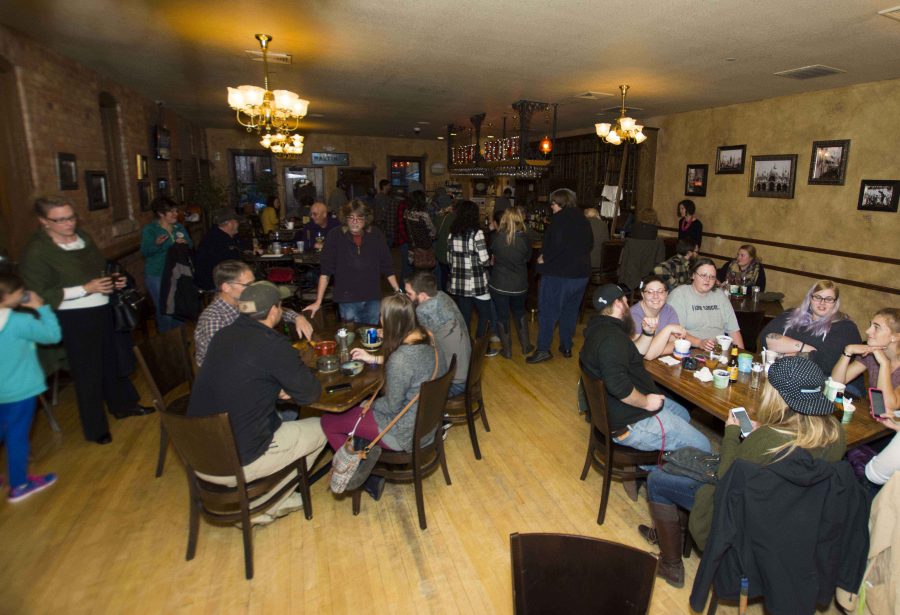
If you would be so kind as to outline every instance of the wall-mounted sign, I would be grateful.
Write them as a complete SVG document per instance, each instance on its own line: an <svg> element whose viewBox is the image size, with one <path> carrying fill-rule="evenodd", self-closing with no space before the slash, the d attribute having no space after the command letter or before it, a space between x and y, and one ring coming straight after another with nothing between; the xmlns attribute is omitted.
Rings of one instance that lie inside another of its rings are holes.
<svg viewBox="0 0 900 615"><path fill-rule="evenodd" d="M349 166L349 153L317 152L312 152L311 157L311 164L317 166Z"/></svg>

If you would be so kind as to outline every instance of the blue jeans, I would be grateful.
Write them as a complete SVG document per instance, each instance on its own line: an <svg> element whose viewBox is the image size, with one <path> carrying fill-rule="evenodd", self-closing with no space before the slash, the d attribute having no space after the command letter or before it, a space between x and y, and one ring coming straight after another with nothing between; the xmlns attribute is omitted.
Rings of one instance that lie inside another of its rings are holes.
<svg viewBox="0 0 900 615"><path fill-rule="evenodd" d="M0 443L5 443L7 452L8 478L10 487L15 487L23 485L28 482L27 470L30 447L29 439L32 422L36 406L37 397L31 397L24 400L4 404L0 404Z"/></svg>
<svg viewBox="0 0 900 615"><path fill-rule="evenodd" d="M466 383L451 383L448 393L448 397L454 397L461 394L465 392L466 387Z"/></svg>
<svg viewBox="0 0 900 615"><path fill-rule="evenodd" d="M484 335L487 331L487 325L492 319L491 301L479 299L472 297L457 295L452 296L460 310L467 327L467 331L470 330L470 324L473 307L477 310L479 320L477 329L476 338Z"/></svg>
<svg viewBox="0 0 900 615"><path fill-rule="evenodd" d="M340 316L343 321L354 322L358 324L363 324L378 325L380 320L380 300L369 300L367 301L338 303Z"/></svg>
<svg viewBox="0 0 900 615"><path fill-rule="evenodd" d="M145 285L156 307L156 327L158 334L178 327L183 326L183 322L162 312L162 305L160 300L161 282L161 276L151 276L145 274Z"/></svg>
<svg viewBox="0 0 900 615"><path fill-rule="evenodd" d="M554 329L559 322L559 343L561 348L571 351L579 310L588 278L567 278L552 276L542 276L539 289L538 315L539 329L537 341L537 351L550 351Z"/></svg>
<svg viewBox="0 0 900 615"><path fill-rule="evenodd" d="M664 471L654 471L649 474L647 479L648 501L661 504L674 504L685 510L691 510L694 502L695 493L704 483L685 476L674 475Z"/></svg>
<svg viewBox="0 0 900 615"><path fill-rule="evenodd" d="M670 399L666 397L662 410L654 415L630 425L630 431L624 438L614 440L618 443L640 450L647 451L664 450L668 451L688 447L693 447L709 452L711 451L710 443L706 436L690 425L690 415L684 407Z"/></svg>

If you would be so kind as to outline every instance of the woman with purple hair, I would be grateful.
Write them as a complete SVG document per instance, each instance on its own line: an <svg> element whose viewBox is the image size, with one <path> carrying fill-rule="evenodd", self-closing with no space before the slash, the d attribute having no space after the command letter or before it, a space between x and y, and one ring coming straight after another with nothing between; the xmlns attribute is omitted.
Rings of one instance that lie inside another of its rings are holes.
<svg viewBox="0 0 900 615"><path fill-rule="evenodd" d="M819 366L825 374L830 374L846 345L862 343L857 326L847 315L840 311L840 290L831 280L819 280L809 290L800 306L784 312L769 323L761 332L762 345L769 349L784 355L809 354L809 358Z"/></svg>

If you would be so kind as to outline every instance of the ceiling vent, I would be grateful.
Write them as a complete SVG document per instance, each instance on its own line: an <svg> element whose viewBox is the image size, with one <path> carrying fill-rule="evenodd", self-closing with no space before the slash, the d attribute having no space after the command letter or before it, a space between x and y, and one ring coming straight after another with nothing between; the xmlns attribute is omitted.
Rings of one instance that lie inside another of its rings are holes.
<svg viewBox="0 0 900 615"><path fill-rule="evenodd" d="M268 62L274 64L279 64L288 65L292 64L292 54L268 52L267 55ZM262 52L258 50L245 50L246 55L250 60L255 61L262 62L263 58Z"/></svg>
<svg viewBox="0 0 900 615"><path fill-rule="evenodd" d="M900 6L897 6L890 8L879 11L878 12L879 15L899 21L900 21Z"/></svg>
<svg viewBox="0 0 900 615"><path fill-rule="evenodd" d="M846 72L844 70L817 64L774 73L773 75L798 80L807 80Z"/></svg>
<svg viewBox="0 0 900 615"><path fill-rule="evenodd" d="M608 93L593 91L588 91L583 93L576 95L572 98L580 100L587 100L591 101L604 99L612 96L612 94Z"/></svg>

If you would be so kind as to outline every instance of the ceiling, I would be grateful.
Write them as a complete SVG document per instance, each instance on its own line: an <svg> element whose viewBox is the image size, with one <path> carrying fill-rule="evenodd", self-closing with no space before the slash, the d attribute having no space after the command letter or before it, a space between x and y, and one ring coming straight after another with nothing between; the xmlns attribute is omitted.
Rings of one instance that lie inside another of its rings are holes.
<svg viewBox="0 0 900 615"><path fill-rule="evenodd" d="M262 64L248 60L244 51L258 49L255 32L273 35L270 51L293 54L291 66L272 65L270 85L274 89L291 89L312 102L301 132L411 137L419 125L422 138L436 138L448 123L467 124L470 115L487 112L488 133L498 130L504 113L512 117L511 103L522 98L559 104L560 131L589 130L593 123L618 114L601 110L618 104L618 84L631 84L628 101L637 119L886 79L900 78L900 22L876 14L899 0L554 0L330 0L326 1L184 0L5 0L0 6L0 22L167 106L204 127L234 127L233 113L226 106L226 85L262 85ZM844 73L803 81L774 76L775 72L815 64L843 69ZM593 102L574 98L589 90L613 95Z"/></svg>

